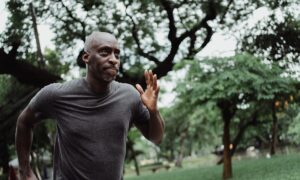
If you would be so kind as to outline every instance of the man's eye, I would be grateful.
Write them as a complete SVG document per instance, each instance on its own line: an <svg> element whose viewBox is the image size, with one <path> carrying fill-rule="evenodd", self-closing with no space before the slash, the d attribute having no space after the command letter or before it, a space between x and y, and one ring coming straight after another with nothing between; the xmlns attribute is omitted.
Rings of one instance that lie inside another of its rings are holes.
<svg viewBox="0 0 300 180"><path fill-rule="evenodd" d="M115 56L118 60L120 58L120 54L119 53L115 53Z"/></svg>
<svg viewBox="0 0 300 180"><path fill-rule="evenodd" d="M100 52L99 50L99 54L105 56L109 54L109 52L105 50L101 50Z"/></svg>

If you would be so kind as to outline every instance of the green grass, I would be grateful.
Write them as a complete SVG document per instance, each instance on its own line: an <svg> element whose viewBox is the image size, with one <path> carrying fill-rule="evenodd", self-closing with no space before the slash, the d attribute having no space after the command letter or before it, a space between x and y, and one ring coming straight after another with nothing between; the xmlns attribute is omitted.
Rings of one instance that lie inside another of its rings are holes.
<svg viewBox="0 0 300 180"><path fill-rule="evenodd" d="M237 160L233 161L233 176L232 180L300 180L300 154L292 154L288 155L282 155L273 157L270 159L263 158L257 159L246 159L241 161ZM189 168L175 169L168 171L159 172L154 174L148 174L142 175L138 177L125 177L125 180L215 180L222 179L222 166L215 166L207 167L200 166L196 168Z"/></svg>

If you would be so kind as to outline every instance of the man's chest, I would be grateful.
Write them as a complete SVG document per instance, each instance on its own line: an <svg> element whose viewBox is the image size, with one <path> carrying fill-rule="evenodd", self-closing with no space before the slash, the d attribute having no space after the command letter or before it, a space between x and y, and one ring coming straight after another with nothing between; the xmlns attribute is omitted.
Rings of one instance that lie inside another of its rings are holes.
<svg viewBox="0 0 300 180"><path fill-rule="evenodd" d="M65 99L56 102L53 106L58 125L66 134L71 135L90 135L97 134L97 136L101 135L105 136L108 134L123 135L127 133L133 113L132 103L124 98L120 99L112 100L97 100L88 101L84 99L68 98L67 100Z"/></svg>

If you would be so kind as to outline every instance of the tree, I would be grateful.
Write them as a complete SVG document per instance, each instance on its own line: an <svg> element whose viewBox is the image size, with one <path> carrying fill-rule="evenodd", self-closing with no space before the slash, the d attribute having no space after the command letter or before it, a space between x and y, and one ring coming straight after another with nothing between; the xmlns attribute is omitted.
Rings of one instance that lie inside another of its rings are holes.
<svg viewBox="0 0 300 180"><path fill-rule="evenodd" d="M204 106L199 107L199 106L193 108L188 102L178 99L173 106L163 109L162 114L164 118L165 122L165 136L164 140L160 146L161 150L161 156L171 162L174 161L177 167L182 167L182 161L185 156L189 156L193 153L197 153L200 149L206 146L215 147L213 146L220 143L218 139L221 128L219 124L220 118L218 115L218 109L212 104L208 104Z"/></svg>
<svg viewBox="0 0 300 180"><path fill-rule="evenodd" d="M250 28L251 29L247 28L243 35L239 48L242 51L246 51L259 56L263 59L266 59L273 62L278 62L281 67L287 70L286 73L297 77L297 73L293 67L299 63L300 51L300 42L299 44L300 36L299 32L300 28L300 20L299 18L292 9L296 7L296 4L292 5L284 1L280 1L275 3L271 6L274 10L264 19L255 26ZM272 133L270 153L273 156L276 152L276 144L278 124L278 119L276 115L276 111L279 107L275 107L275 103L280 103L279 101L275 102L275 99L272 106L273 113L272 114L273 123L272 128ZM290 9L290 11L285 11L282 9Z"/></svg>
<svg viewBox="0 0 300 180"><path fill-rule="evenodd" d="M8 163L10 159L15 154L7 152L10 147L14 144L14 136L15 132L16 120L21 110L25 107L28 102L35 94L38 90L38 88L20 83L19 79L15 78L14 76L8 75L2 75L0 78L0 84L1 88L0 93L0 130L3 134L0 138L0 146L5 147L1 151L1 162L0 166L2 166L4 170L3 173L6 174L8 173ZM52 151L53 144L49 143L49 139L48 135L49 129L45 127L45 124L44 124L35 129L35 136L32 150L36 153L37 157L42 156L44 152L40 150L45 150ZM69 68L68 64L61 64L58 60L56 52L46 49L45 58L47 61L47 71L40 70L46 72L55 76L55 74L59 74L67 72ZM41 78L36 74L37 83ZM20 61L21 65L24 62ZM37 85L38 87L43 85ZM39 161L37 158L37 164Z"/></svg>
<svg viewBox="0 0 300 180"><path fill-rule="evenodd" d="M96 0L82 1L70 1L40 0L32 3L36 11L37 23L47 20L55 34L56 51L59 56L59 64L63 64L62 59L69 59L74 67L74 54L78 55L79 65L81 54L73 51L78 44L82 45L86 35L95 30L109 31L114 33L121 39L120 43L124 53L120 73L119 80L133 84L138 83L144 84L142 72L142 68L152 68L159 78L166 75L179 60L187 57L191 59L208 44L214 32L221 26L232 25L232 21L237 22L249 17L250 12L259 7L272 5L272 0L264 0L245 2L241 0L236 1L190 0L182 0L176 1L166 0L144 1L131 0L119 1L100 1ZM32 22L29 7L30 2L18 0L8 0L7 5L10 14L6 30L0 36L0 74L8 74L13 76L22 83L36 87L41 87L53 82L62 80L61 75L50 73L48 69L38 69L34 49L30 43L33 37ZM3 121L16 121L16 116L0 113ZM19 112L21 106L12 106L11 112ZM30 98L22 101L22 105L26 104ZM44 36L43 32L39 32L40 36ZM290 3L294 1L284 1Z"/></svg>
<svg viewBox="0 0 300 180"><path fill-rule="evenodd" d="M271 0L256 0L247 2L240 0L235 1L191 0L181 0L177 1L167 0L143 1L131 0L120 1L116 0L113 4L111 1L70 1L66 2L51 0L41 0L33 2L33 5L36 9L37 18L43 21L47 21L55 33L55 40L58 52L64 52L62 58L70 59L74 58L74 49L85 40L85 36L95 30L108 31L113 32L120 39L120 43L123 50L123 64L119 78L120 81L133 83L143 82L143 77L140 70L132 71L130 68L136 65L141 65L147 68L152 68L159 78L166 75L172 68L176 64L177 60L187 58L191 59L207 45L215 31L225 27L233 27L244 21L248 18L255 9L262 7L268 7L271 11L279 7L297 5L297 2L292 0L283 0L279 3L275 3ZM29 2L22 2L18 0L10 0L7 4L8 8L11 13L9 27L2 38L2 44L5 49L11 49L10 53L8 52L2 54L1 60L6 59L4 54L10 54L14 57L17 51L20 54L28 52L31 46L28 42L33 35L33 31L29 31L32 23L31 16L29 12ZM8 72L0 71L0 73L8 73L13 74L13 72ZM3 67L9 66L4 62ZM19 48L20 45L26 48Z"/></svg>
<svg viewBox="0 0 300 180"><path fill-rule="evenodd" d="M255 26L246 29L242 35L239 47L240 50L249 52L260 56L271 61L278 62L284 67L289 68L289 65L294 65L294 63L299 63L300 49L300 42L299 44L300 36L300 18L295 13L292 9L298 6L295 4L291 5L282 0L280 6L276 6L272 12ZM285 11L285 9L289 9L289 11Z"/></svg>
<svg viewBox="0 0 300 180"><path fill-rule="evenodd" d="M140 174L139 166L137 158L138 156L139 155L145 153L140 150L136 150L134 147L134 146L140 137L138 132L137 129L133 130L134 131L129 132L126 145L126 158L127 162L133 161L134 163L136 174L137 175L139 176Z"/></svg>
<svg viewBox="0 0 300 180"><path fill-rule="evenodd" d="M56 60L60 66L65 62L60 59L73 59L76 43L85 41L85 36L95 30L109 31L114 33L122 40L121 44L123 51L123 64L119 78L120 81L131 83L144 82L141 67L145 68L153 67L155 72L160 78L168 73L172 68L175 63L175 56L179 54L179 47L186 41L190 39L188 51L184 53L184 56L193 56L204 47L209 41L213 32L207 21L215 20L219 16L224 15L226 11L221 3L216 3L212 1L203 1L200 5L198 1L171 1L167 0L153 1L141 1L131 0L110 2L112 1L69 1L42 0L31 3L35 9L38 24L42 21L47 21L56 35L55 40L57 48L55 50L59 56ZM42 87L48 84L62 80L60 73L56 74L50 72L49 68L41 69L37 67L38 63L31 40L34 36L32 28L32 17L29 10L30 2L18 0L10 0L5 3L10 14L5 32L1 33L0 42L0 74L6 74L11 75L17 79L21 83L38 88ZM21 93L17 95L19 100L18 102L5 104L5 109L1 108L0 113L1 128L5 129L9 127L8 132L13 132L18 112L26 105L33 94L26 95L32 91L28 91L26 94ZM158 32L168 38L168 42L161 43L156 41ZM201 10L199 11L187 11L186 8L193 8ZM45 62L51 69L52 64L48 64L50 61L46 59ZM39 32L40 36L45 36L44 32ZM204 32L205 36L198 36ZM5 125L10 123L10 127ZM11 140L14 136L9 136ZM133 66L137 68L130 68Z"/></svg>
<svg viewBox="0 0 300 180"><path fill-rule="evenodd" d="M186 87L179 90L179 98L185 98L186 101L195 106L203 104L212 101L220 110L220 114L224 123L223 136L224 153L223 154L224 163L223 178L226 179L232 177L232 172L230 150L231 139L230 136L230 127L232 119L234 118L238 111L245 111L249 109L242 106L244 105L249 106L256 105L250 102L265 103L274 103L274 99L285 98L296 92L296 87L297 81L290 78L282 76L283 71L275 64L263 64L259 59L247 54L242 54L227 58L217 58L206 60L188 62L187 76L180 83Z"/></svg>

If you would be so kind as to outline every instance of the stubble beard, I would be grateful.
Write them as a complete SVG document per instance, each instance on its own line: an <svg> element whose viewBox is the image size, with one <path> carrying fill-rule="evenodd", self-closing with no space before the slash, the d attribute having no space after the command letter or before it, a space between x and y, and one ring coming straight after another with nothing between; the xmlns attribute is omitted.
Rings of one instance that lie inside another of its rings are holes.
<svg viewBox="0 0 300 180"><path fill-rule="evenodd" d="M109 83L116 79L116 75L112 75L105 72L106 71L101 71L101 73L98 72L96 75L96 79L100 82L104 82Z"/></svg>
<svg viewBox="0 0 300 180"><path fill-rule="evenodd" d="M116 76L112 76L103 74L102 77L103 81L108 82L108 83L111 82L116 79Z"/></svg>

